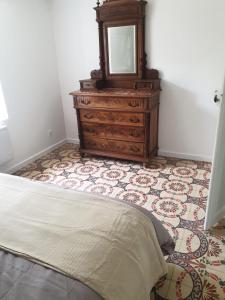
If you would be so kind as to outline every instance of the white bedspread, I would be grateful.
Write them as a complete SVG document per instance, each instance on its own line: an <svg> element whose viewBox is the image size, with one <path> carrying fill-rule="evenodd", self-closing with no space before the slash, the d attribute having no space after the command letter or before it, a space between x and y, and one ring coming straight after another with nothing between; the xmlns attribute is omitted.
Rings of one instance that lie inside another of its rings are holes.
<svg viewBox="0 0 225 300"><path fill-rule="evenodd" d="M0 174L0 248L5 249L29 259L54 269L68 276L81 281L93 289L106 300L149 300L149 293L160 277L167 273L167 267L156 237L154 227L148 218L136 209L123 203L113 201L99 196L67 190L31 181L10 175Z"/></svg>

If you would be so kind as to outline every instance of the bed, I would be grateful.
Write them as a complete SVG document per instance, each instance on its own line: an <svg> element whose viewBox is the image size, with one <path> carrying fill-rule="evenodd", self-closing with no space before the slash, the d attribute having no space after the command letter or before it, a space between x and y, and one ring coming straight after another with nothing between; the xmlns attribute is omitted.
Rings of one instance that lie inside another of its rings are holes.
<svg viewBox="0 0 225 300"><path fill-rule="evenodd" d="M1 173L0 175L0 299L5 300L92 300L149 300L150 292L158 280L167 273L167 266L163 256L172 252L175 247L173 241L167 232L152 214L144 209L131 204L97 195L68 190Z"/></svg>

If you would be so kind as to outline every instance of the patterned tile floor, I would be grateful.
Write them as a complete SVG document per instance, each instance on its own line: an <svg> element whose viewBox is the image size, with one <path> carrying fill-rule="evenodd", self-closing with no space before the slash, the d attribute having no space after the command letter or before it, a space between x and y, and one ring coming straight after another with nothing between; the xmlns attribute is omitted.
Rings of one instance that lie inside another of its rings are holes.
<svg viewBox="0 0 225 300"><path fill-rule="evenodd" d="M176 252L166 258L169 265L169 271L167 279L157 284L157 293L160 299L179 300L183 299L210 300L225 299L225 225L221 224L211 232L204 232L203 228L211 165L208 163L158 157L153 160L151 166L147 169L139 164L100 158L80 157L78 148L71 144L66 144L17 172L17 175L40 181L48 182L66 188L97 193L131 201L148 209L158 218L169 231L176 242Z"/></svg>

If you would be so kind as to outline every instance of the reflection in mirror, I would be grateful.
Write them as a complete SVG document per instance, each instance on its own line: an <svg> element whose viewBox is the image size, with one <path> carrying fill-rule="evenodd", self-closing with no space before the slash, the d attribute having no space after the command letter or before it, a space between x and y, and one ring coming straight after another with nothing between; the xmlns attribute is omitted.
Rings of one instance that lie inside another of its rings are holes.
<svg viewBox="0 0 225 300"><path fill-rule="evenodd" d="M108 44L109 66L109 74L136 74L136 25L130 25L128 26L112 27L108 27Z"/></svg>

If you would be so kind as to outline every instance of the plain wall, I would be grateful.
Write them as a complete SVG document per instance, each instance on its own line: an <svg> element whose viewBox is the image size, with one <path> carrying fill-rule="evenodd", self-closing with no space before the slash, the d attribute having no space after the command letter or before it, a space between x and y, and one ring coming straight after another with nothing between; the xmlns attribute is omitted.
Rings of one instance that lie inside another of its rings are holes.
<svg viewBox="0 0 225 300"><path fill-rule="evenodd" d="M69 92L79 89L79 80L83 79L90 78L90 71L94 69L99 69L99 58L98 26L95 20L95 12L92 8L96 5L96 1L80 0L75 1L71 0L59 1L51 0L52 8L52 17L55 36L55 40L58 62L58 66L61 90L61 96L63 105L66 133L68 139L79 143L75 111L73 108L73 101L72 96L69 96Z"/></svg>
<svg viewBox="0 0 225 300"><path fill-rule="evenodd" d="M162 88L160 112L160 116L159 147L162 153L168 152L177 156L184 154L188 157L194 156L194 158L211 159L213 152L219 110L217 105L213 102L214 95L214 91L218 89L222 90L224 77L225 65L225 0L200 0L196 1L192 0L175 0L171 1L153 0L147 7L147 51L150 55L151 65L161 71L162 83Z"/></svg>
<svg viewBox="0 0 225 300"><path fill-rule="evenodd" d="M8 118L7 125L12 145L13 158L6 166L0 166L1 170L7 170L43 151L65 139L65 130L59 84L56 55L49 3L49 0L0 0L0 78L8 112L9 120Z"/></svg>
<svg viewBox="0 0 225 300"><path fill-rule="evenodd" d="M160 153L180 157L210 160L213 152L218 115L218 106L213 103L214 90L222 88L225 64L225 0L175 0L171 1L153 0L147 4L146 31L146 51L148 55L148 65L159 70L162 78L162 89L160 109L159 132L159 145ZM84 0L51 0L53 15L53 19L62 97L67 139L78 140L77 126L71 97L68 93L79 88L78 80L90 78L89 74L91 70L99 68L98 32L95 20L95 12L92 8L96 1Z"/></svg>

